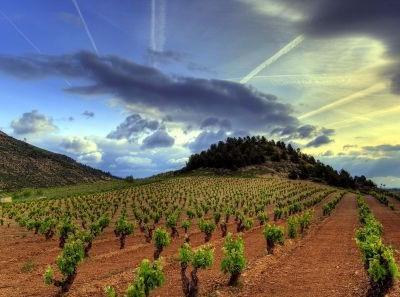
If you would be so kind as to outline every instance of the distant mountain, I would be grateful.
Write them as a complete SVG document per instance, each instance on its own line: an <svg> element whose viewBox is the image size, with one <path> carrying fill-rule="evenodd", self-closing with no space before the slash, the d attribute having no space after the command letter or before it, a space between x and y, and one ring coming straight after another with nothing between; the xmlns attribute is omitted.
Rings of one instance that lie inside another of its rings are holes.
<svg viewBox="0 0 400 297"><path fill-rule="evenodd" d="M11 137L0 131L0 190L9 190L28 187L45 187L94 182L104 180L110 180L114 178L110 174L79 163L67 156L50 152Z"/></svg>
<svg viewBox="0 0 400 297"><path fill-rule="evenodd" d="M236 170L242 170L248 168L256 168L265 172L280 174L293 179L310 179L323 182L333 186L337 186L349 188L367 188L376 187L375 184L364 176L359 176L352 177L348 172L343 169L339 172L317 160L312 156L303 153L298 149L294 149L290 144L286 144L282 141L267 140L265 137L255 136L251 137L227 138L225 142L221 141L216 144L212 144L209 149L200 153L191 155L183 171L190 171L202 168L206 168Z"/></svg>

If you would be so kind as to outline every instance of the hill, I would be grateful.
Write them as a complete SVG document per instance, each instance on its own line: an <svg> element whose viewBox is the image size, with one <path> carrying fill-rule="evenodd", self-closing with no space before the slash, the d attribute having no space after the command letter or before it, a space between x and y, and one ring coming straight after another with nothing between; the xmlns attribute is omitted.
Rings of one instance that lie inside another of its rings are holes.
<svg viewBox="0 0 400 297"><path fill-rule="evenodd" d="M358 176L352 177L347 171L343 169L339 172L317 160L312 156L302 153L300 149L294 149L291 144L286 144L281 141L268 140L263 136L255 136L251 137L227 138L225 142L221 141L217 144L212 144L209 149L200 153L191 155L187 164L183 171L191 171L202 168L206 168L236 170L255 166L267 172L276 173L294 179L310 179L316 181L324 182L330 185L348 188L367 188L376 187L375 184L364 176Z"/></svg>
<svg viewBox="0 0 400 297"><path fill-rule="evenodd" d="M79 163L67 156L50 152L11 137L0 131L0 190L10 190L28 187L46 187L68 185L93 182L114 179L110 174Z"/></svg>

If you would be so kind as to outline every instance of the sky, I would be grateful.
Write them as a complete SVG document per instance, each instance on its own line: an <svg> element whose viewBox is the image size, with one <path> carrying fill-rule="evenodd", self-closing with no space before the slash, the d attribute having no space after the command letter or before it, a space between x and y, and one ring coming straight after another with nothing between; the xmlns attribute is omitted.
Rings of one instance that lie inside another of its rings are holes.
<svg viewBox="0 0 400 297"><path fill-rule="evenodd" d="M81 162L122 177L129 175L142 177L183 167L191 154L205 149L211 144L230 136L260 135L290 143L337 169L344 168L354 175L363 174L388 187L400 187L400 34L400 2L396 0L303 0L59 0L1 0L0 6L0 129L11 136L50 150L68 155Z"/></svg>

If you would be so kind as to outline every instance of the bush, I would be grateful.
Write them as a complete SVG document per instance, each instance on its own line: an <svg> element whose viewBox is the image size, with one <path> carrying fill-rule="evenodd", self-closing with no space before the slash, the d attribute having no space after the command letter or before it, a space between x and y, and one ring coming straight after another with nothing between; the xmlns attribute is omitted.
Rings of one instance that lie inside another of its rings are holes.
<svg viewBox="0 0 400 297"><path fill-rule="evenodd" d="M287 229L288 237L293 239L297 237L298 228L299 224L298 220L298 216L292 216L288 218L287 223Z"/></svg>
<svg viewBox="0 0 400 297"><path fill-rule="evenodd" d="M171 237L174 238L179 236L179 234L177 228L177 222L179 217L178 213L174 212L167 216L166 221L166 226L171 229Z"/></svg>
<svg viewBox="0 0 400 297"><path fill-rule="evenodd" d="M63 248L65 243L68 238L69 235L74 233L76 230L77 229L75 225L69 217L64 217L60 222L58 226L59 240L59 247L62 248Z"/></svg>
<svg viewBox="0 0 400 297"><path fill-rule="evenodd" d="M281 244L281 246L284 242L284 231L282 227L277 226L269 224L267 224L263 230L263 234L266 240L267 244L267 249L268 253L273 253L274 248L276 244Z"/></svg>
<svg viewBox="0 0 400 297"><path fill-rule="evenodd" d="M160 259L151 263L148 259L144 259L136 270L135 278L132 284L130 284L126 292L126 297L140 297L149 296L151 290L160 287L164 283L165 279L162 264ZM107 297L116 297L117 294L114 288L110 286L105 286L105 292Z"/></svg>
<svg viewBox="0 0 400 297"><path fill-rule="evenodd" d="M188 243L184 243L179 250L179 259L181 266L181 277L183 292L186 297L194 297L198 296L199 286L199 282L198 278L197 273L199 269L205 269L212 266L214 258L214 252L212 247L208 245L199 248L193 251ZM187 276L187 269L191 264L193 268L190 274L189 273L190 277Z"/></svg>
<svg viewBox="0 0 400 297"><path fill-rule="evenodd" d="M216 227L217 226L213 223L215 222L204 220L202 219L199 223L199 228L205 235L205 242L209 242Z"/></svg>
<svg viewBox="0 0 400 297"><path fill-rule="evenodd" d="M230 232L224 241L224 245L223 249L224 255L222 259L221 266L221 270L225 273L229 273L230 275L229 285L236 285L239 279L242 272L245 268L246 262L244 251L244 241L240 236L235 240Z"/></svg>
<svg viewBox="0 0 400 297"><path fill-rule="evenodd" d="M303 214L298 217L298 220L300 228L300 232L303 234L309 227L311 223L313 216L313 211L310 210L303 213Z"/></svg>
<svg viewBox="0 0 400 297"><path fill-rule="evenodd" d="M362 253L365 266L368 272L373 289L376 290L376 296L384 295L387 290L392 286L395 279L398 278L399 274L398 268L394 257L392 248L384 245L382 242L381 237L383 230L382 226L375 218L362 198L358 196L357 201L359 212L360 222L364 225L356 231L356 242Z"/></svg>
<svg viewBox="0 0 400 297"><path fill-rule="evenodd" d="M70 240L72 241L67 241L61 253L57 258L56 262L59 270L63 276L63 280L55 280L53 271L50 265L47 269L44 274L44 282L48 285L53 284L58 287L60 287L62 292L68 292L76 276L77 272L77 268L79 264L84 258L84 246L82 240Z"/></svg>
<svg viewBox="0 0 400 297"><path fill-rule="evenodd" d="M171 240L171 239L167 231L161 228L157 228L154 232L153 236L153 240L155 245L154 258L156 261L160 256L160 255L164 248L168 246L170 244Z"/></svg>
<svg viewBox="0 0 400 297"><path fill-rule="evenodd" d="M114 232L117 237L119 237L120 243L120 249L122 249L125 247L125 243L126 237L127 236L133 233L133 231L134 227L132 223L129 223L126 219L124 215L122 215L118 220L116 223L115 229Z"/></svg>

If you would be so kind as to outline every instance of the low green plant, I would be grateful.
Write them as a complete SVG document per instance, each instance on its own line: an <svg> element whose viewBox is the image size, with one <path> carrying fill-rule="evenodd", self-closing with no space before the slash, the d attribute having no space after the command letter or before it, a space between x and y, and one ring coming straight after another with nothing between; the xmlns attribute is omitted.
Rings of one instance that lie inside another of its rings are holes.
<svg viewBox="0 0 400 297"><path fill-rule="evenodd" d="M299 223L298 218L298 216L290 216L287 220L287 231L288 237L293 239L297 237Z"/></svg>
<svg viewBox="0 0 400 297"><path fill-rule="evenodd" d="M52 284L61 288L62 293L68 292L74 281L77 274L77 268L79 264L84 258L84 243L80 240L68 240L64 246L61 253L57 258L56 262L59 270L64 277L60 280L54 280L54 273L51 266L48 266L44 274L44 282L48 285Z"/></svg>
<svg viewBox="0 0 400 297"><path fill-rule="evenodd" d="M230 273L229 285L232 286L238 285L237 284L241 274L246 266L246 262L244 250L244 242L241 236L239 236L235 239L230 232L225 239L223 250L224 254L221 263L221 270L225 273Z"/></svg>
<svg viewBox="0 0 400 297"><path fill-rule="evenodd" d="M147 259L143 259L136 271L134 280L128 287L125 296L128 297L148 297L151 291L161 286L165 282L165 277L163 271L163 267L161 259L152 262ZM107 297L116 297L118 296L115 289L110 286L105 286L105 293Z"/></svg>
<svg viewBox="0 0 400 297"><path fill-rule="evenodd" d="M275 225L269 224L268 224L264 227L263 232L263 234L266 240L267 246L267 251L272 254L277 243L282 245L284 242L284 229L281 227Z"/></svg>
<svg viewBox="0 0 400 297"><path fill-rule="evenodd" d="M204 246L197 249L193 250L188 243L184 243L179 250L179 259L181 266L181 276L182 286L183 292L186 297L197 297L199 290L199 280L197 274L199 269L205 269L211 267L213 263L214 259L214 252L213 248L209 245ZM187 270L190 264L192 267L191 273L187 277Z"/></svg>
<svg viewBox="0 0 400 297"><path fill-rule="evenodd" d="M168 246L171 242L171 238L167 231L162 228L157 228L154 232L153 236L154 246L155 244L154 259L156 260L159 258L164 248Z"/></svg>
<svg viewBox="0 0 400 297"><path fill-rule="evenodd" d="M216 226L213 221L210 221L202 219L199 223L199 228L205 235L205 241L206 243L209 242L216 227Z"/></svg>
<svg viewBox="0 0 400 297"><path fill-rule="evenodd" d="M133 233L134 227L132 223L128 222L125 216L123 215L117 220L114 232L117 237L119 237L120 243L120 249L122 249L125 247L125 243L126 237L127 236Z"/></svg>

